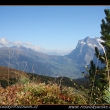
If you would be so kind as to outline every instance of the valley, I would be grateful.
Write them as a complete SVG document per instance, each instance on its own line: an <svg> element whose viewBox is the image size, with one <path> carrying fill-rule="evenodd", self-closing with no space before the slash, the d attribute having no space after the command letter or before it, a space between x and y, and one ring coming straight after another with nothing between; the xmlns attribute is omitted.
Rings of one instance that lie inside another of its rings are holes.
<svg viewBox="0 0 110 110"><path fill-rule="evenodd" d="M96 37L94 38L87 37L83 39L78 41L78 43L75 49L67 55L62 56L54 55L50 55L36 51L32 50L34 49L23 47L24 46L16 47L18 46L6 47L1 47L0 50L0 66L4 66L16 69L21 70L25 72L33 73L41 75L49 76L54 77L61 76L75 79L80 78L82 78L82 72L85 71L85 66L88 65L91 60L95 59L94 50L95 46L97 46L101 51L101 48L97 39L100 39Z"/></svg>

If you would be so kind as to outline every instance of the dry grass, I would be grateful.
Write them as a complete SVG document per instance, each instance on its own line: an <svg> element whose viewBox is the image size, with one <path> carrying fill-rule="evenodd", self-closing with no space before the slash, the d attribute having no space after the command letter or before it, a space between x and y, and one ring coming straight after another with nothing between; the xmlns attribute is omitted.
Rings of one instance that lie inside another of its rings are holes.
<svg viewBox="0 0 110 110"><path fill-rule="evenodd" d="M0 87L0 105L40 105L45 104L43 105L56 104L86 104L86 99L85 101L84 95L80 95L83 93L77 92L75 88L67 87L62 86L62 90L59 85L60 84L50 82L49 84L43 83L41 82L39 78L32 80L30 80L28 75L24 72L13 69L9 69L9 78L14 78L18 79L18 82L10 86L5 87L7 88ZM6 80L8 80L7 73L7 67L0 67L0 74L2 81L5 77Z"/></svg>
<svg viewBox="0 0 110 110"><path fill-rule="evenodd" d="M11 86L8 86L8 87L4 89L5 88L0 87L0 105L34 105L51 104L86 104L86 102L83 96L80 95L75 92L74 89L70 88L70 87L65 89L65 88L61 91L59 86L56 84L48 84L46 85L45 83L41 83L37 84L33 82L30 83L20 84L19 83Z"/></svg>

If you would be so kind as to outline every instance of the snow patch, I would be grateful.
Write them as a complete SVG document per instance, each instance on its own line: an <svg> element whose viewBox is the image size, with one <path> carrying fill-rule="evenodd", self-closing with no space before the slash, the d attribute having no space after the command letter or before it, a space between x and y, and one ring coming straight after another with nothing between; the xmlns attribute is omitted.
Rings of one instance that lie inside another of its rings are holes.
<svg viewBox="0 0 110 110"><path fill-rule="evenodd" d="M87 45L94 47L97 47L97 45L89 43Z"/></svg>
<svg viewBox="0 0 110 110"><path fill-rule="evenodd" d="M81 41L82 44L87 44L85 42Z"/></svg>
<svg viewBox="0 0 110 110"><path fill-rule="evenodd" d="M104 54L105 52L105 50L102 44L100 43L102 42L106 42L101 39L97 39L97 40L99 44L103 50Z"/></svg>
<svg viewBox="0 0 110 110"><path fill-rule="evenodd" d="M105 42L103 40L98 38L97 41L100 42Z"/></svg>
<svg viewBox="0 0 110 110"><path fill-rule="evenodd" d="M93 44L89 43L87 44L90 46L95 46Z"/></svg>

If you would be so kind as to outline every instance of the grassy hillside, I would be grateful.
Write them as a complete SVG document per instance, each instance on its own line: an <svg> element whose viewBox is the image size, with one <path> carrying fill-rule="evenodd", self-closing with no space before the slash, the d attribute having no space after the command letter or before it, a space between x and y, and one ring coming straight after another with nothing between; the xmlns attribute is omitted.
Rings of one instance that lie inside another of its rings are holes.
<svg viewBox="0 0 110 110"><path fill-rule="evenodd" d="M2 66L0 66L0 82L1 86L5 88L6 87L8 86L16 83L21 75L26 75L26 73L25 72L14 69Z"/></svg>
<svg viewBox="0 0 110 110"><path fill-rule="evenodd" d="M34 81L37 82L43 83L45 82L47 84L51 82L51 83L55 83L70 87L75 87L74 84L75 83L78 85L84 85L86 82L86 80L82 78L78 79L74 79L70 80L72 79L65 77L56 77L58 78L46 76L30 73L27 73L22 71L10 68L2 66L0 66L0 82L2 87L4 87L8 86L8 81L10 86L11 85L17 83L19 79L22 75L28 77L29 77L29 79Z"/></svg>
<svg viewBox="0 0 110 110"><path fill-rule="evenodd" d="M22 71L17 70L5 67L0 67L0 81L1 85L0 90L0 105L30 105L47 104L86 104L86 102L85 93L82 91L77 92L75 87L74 86L74 81L73 81L66 77L60 77L56 78L52 77L44 76L39 75L30 73L26 73Z"/></svg>

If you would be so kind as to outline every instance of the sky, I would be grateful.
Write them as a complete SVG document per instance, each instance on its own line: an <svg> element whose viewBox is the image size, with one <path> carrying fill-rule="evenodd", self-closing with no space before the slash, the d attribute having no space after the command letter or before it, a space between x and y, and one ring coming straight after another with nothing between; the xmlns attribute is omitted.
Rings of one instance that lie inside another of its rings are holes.
<svg viewBox="0 0 110 110"><path fill-rule="evenodd" d="M100 32L101 30L100 26L101 22L101 20L105 18L104 8L105 9L109 7L110 6L87 6L63 5L51 5L31 5L24 6L16 5L4 6L0 5L0 46L17 45L23 45L29 47L31 47L36 50L44 52L48 51L53 52L58 52L61 54L65 54L73 50L76 46L79 40L83 39L88 36L92 38L101 36Z"/></svg>

